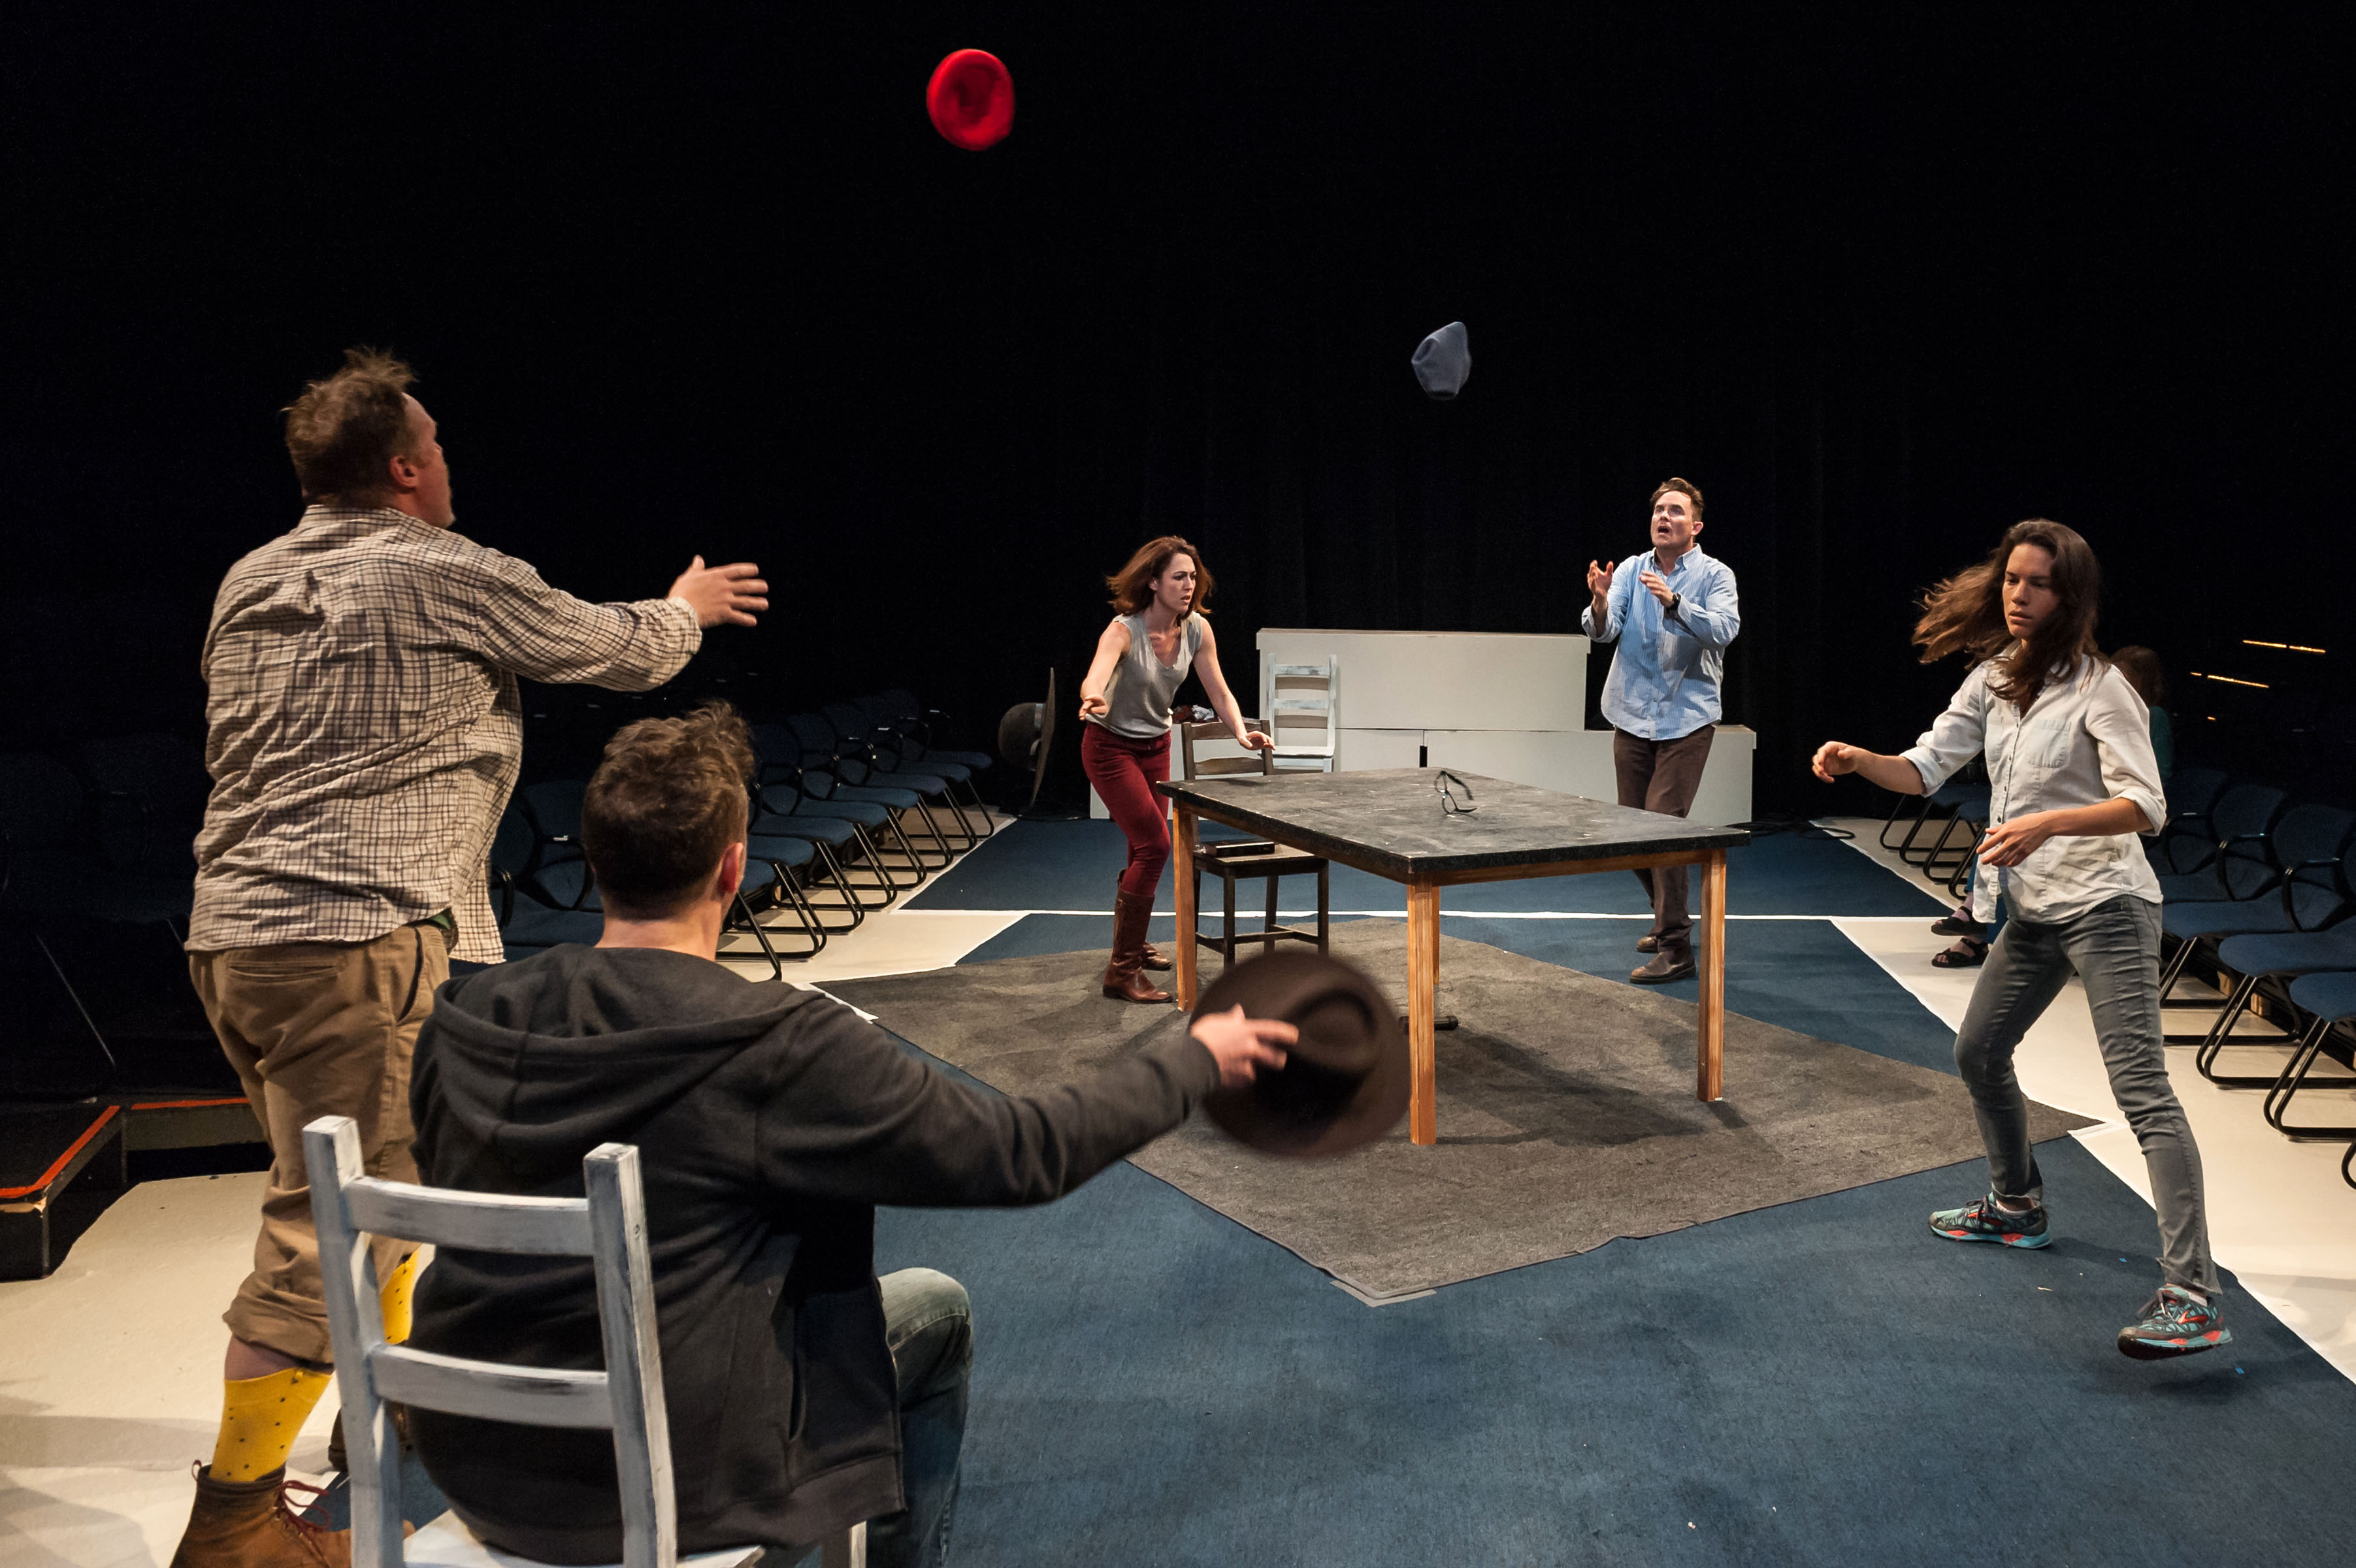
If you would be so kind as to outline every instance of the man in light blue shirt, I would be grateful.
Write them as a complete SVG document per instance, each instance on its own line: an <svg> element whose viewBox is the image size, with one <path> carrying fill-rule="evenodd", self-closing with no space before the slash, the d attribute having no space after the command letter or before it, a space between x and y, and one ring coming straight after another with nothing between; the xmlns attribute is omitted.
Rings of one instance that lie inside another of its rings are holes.
<svg viewBox="0 0 2356 1568"><path fill-rule="evenodd" d="M1652 548L1612 566L1590 563L1588 578L1592 601L1582 618L1583 630L1597 643L1618 643L1601 700L1602 714L1614 728L1614 759L1619 804L1681 817L1692 808L1721 710L1719 690L1725 650L1738 633L1740 618L1734 574L1695 543L1703 525L1701 491L1684 478L1671 478L1652 495ZM1661 983L1694 973L1686 867L1635 872L1655 905L1652 928L1637 947L1654 956L1630 977L1640 983Z"/></svg>

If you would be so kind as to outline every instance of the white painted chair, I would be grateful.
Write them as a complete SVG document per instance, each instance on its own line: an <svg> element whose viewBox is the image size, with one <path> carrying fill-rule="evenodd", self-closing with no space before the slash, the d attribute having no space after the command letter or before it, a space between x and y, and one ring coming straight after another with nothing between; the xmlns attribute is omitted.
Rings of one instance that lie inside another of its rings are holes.
<svg viewBox="0 0 2356 1568"><path fill-rule="evenodd" d="M677 1553L675 1503L637 1148L605 1143L584 1159L585 1200L468 1193L367 1177L355 1122L329 1115L305 1127L305 1145L348 1455L353 1568L539 1568L530 1561L484 1544L452 1513L430 1522L403 1542L399 1450L386 1402L526 1424L612 1430L624 1512L625 1568L737 1568L764 1555L756 1545L680 1557ZM361 1242L364 1232L473 1251L592 1258L607 1371L528 1368L439 1355L386 1342L371 1250ZM823 1568L865 1568L865 1525L824 1542Z"/></svg>
<svg viewBox="0 0 2356 1568"><path fill-rule="evenodd" d="M1264 680L1261 712L1268 715L1270 736L1275 740L1274 767L1279 771L1333 771L1337 768L1339 658L1332 655L1323 664L1269 664Z"/></svg>

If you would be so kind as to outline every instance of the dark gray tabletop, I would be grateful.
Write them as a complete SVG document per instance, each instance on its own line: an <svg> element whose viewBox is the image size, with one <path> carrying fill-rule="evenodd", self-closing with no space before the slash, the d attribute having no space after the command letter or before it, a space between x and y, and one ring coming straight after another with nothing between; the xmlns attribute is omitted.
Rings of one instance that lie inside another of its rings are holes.
<svg viewBox="0 0 2356 1568"><path fill-rule="evenodd" d="M1435 785L1438 768L1410 768L1346 772L1235 776L1158 784L1159 792L1219 820L1395 880L1407 881L1495 867L1739 847L1751 842L1748 832L1471 774L1461 774L1479 807L1473 814L1447 815Z"/></svg>

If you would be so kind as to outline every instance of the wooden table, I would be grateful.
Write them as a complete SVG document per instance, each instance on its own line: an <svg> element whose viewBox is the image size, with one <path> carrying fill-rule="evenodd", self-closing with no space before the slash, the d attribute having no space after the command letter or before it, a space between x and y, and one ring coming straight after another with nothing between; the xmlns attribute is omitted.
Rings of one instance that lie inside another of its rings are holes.
<svg viewBox="0 0 2356 1568"><path fill-rule="evenodd" d="M1725 851L1749 843L1749 833L1479 776L1462 774L1478 810L1448 815L1436 787L1438 769L1408 768L1351 772L1232 776L1156 785L1174 808L1177 927L1174 958L1177 1002L1191 1009L1197 995L1195 889L1190 874L1199 819L1208 819L1406 885L1408 930L1408 1015L1412 1072L1409 1135L1418 1145L1436 1143L1435 998L1439 955L1440 891L1447 886L1696 864L1702 868L1696 945L1700 987L1696 1097L1706 1101L1723 1097Z"/></svg>

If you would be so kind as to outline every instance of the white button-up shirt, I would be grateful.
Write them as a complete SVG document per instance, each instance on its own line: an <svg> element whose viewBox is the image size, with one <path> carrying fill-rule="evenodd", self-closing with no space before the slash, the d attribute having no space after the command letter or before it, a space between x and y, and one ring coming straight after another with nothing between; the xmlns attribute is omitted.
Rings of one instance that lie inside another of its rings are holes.
<svg viewBox="0 0 2356 1568"><path fill-rule="evenodd" d="M2140 808L2151 835L2166 822L2167 809L2151 741L2148 708L2118 669L2089 659L2047 682L2025 714L1988 688L1994 660L1973 668L1944 713L1903 757L1916 768L1927 795L1978 754L1985 754L1991 789L1990 824L2045 811L2090 806L2123 797ZM1974 887L1973 916L1992 920L2000 891L2015 918L2043 924L2065 922L2121 894L2156 904L2163 900L2158 879L2133 834L2051 838L2019 865L1993 873L1984 865Z"/></svg>
<svg viewBox="0 0 2356 1568"><path fill-rule="evenodd" d="M1735 574L1696 545L1690 545L1661 576L1679 602L1676 613L1666 611L1639 580L1643 570L1660 572L1655 552L1648 550L1628 557L1616 569L1606 602L1606 620L1598 626L1591 605L1582 613L1581 627L1595 643L1618 643L1601 701L1601 713L1613 728L1642 738L1660 741L1683 737L1721 718L1720 686L1726 649L1740 628Z"/></svg>

